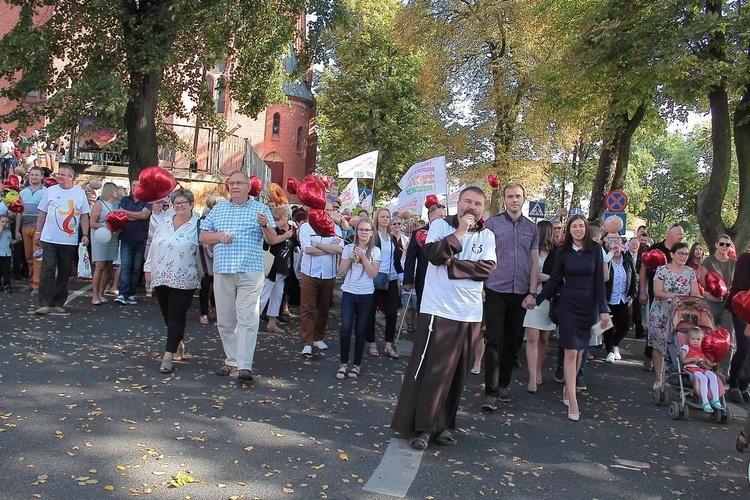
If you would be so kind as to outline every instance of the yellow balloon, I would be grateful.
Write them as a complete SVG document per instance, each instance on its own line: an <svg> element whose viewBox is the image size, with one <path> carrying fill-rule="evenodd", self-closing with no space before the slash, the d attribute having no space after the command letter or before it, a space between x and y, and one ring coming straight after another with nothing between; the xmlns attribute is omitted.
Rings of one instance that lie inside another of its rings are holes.
<svg viewBox="0 0 750 500"><path fill-rule="evenodd" d="M11 189L7 189L3 191L2 201L8 208L14 202L19 199L19 193L16 191Z"/></svg>

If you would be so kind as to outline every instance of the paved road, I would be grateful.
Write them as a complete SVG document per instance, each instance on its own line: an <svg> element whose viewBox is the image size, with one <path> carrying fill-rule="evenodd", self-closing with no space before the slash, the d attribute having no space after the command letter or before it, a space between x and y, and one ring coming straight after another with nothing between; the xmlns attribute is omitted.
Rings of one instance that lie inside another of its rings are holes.
<svg viewBox="0 0 750 500"><path fill-rule="evenodd" d="M169 377L157 373L165 330L153 299L144 299L136 306L90 306L84 283L74 284L84 292L71 300L69 317L35 316L34 304L27 294L0 295L0 453L2 498L98 499L150 494L158 498L222 499L231 498L390 498L478 498L482 497L674 499L725 496L750 498L745 471L747 458L733 449L746 410L733 404L734 420L728 425L715 424L694 411L688 421L670 421L666 408L650 404L651 375L639 369L643 341L627 340L623 348L624 361L608 366L599 359L589 364L587 392L581 399L582 420L569 423L560 400L561 386L551 381L553 369L548 363L545 382L535 396L525 393L525 369L519 369L512 389L513 401L489 416L478 412L482 399L481 376L471 376L460 413L458 445L448 448L433 447L419 454L394 437L389 424L407 360L366 359L362 378L340 382L333 377L338 364L336 336L331 337L330 348L307 361L299 357L298 333L262 334L256 356L256 379L247 389L212 373L221 364L222 353L215 325L199 325L197 309L189 315L188 356ZM329 322L334 332L337 315ZM167 487L173 478L179 487Z"/></svg>

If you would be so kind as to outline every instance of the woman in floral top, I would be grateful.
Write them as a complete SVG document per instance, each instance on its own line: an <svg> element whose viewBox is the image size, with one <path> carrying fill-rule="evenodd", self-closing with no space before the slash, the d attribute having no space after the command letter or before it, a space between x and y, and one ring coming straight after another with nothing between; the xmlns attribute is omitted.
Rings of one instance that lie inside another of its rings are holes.
<svg viewBox="0 0 750 500"><path fill-rule="evenodd" d="M166 348L160 369L160 373L167 374L172 372L174 355L180 346L184 356L184 346L183 342L187 312L190 307L194 291L201 286L195 257L198 244L197 226L198 217L193 214L194 196L190 190L178 189L172 193L171 197L174 214L166 217L156 230L144 268L146 272L151 272L153 292L157 298L167 329L167 337Z"/></svg>
<svg viewBox="0 0 750 500"><path fill-rule="evenodd" d="M699 297L698 283L695 271L686 265L690 254L687 243L678 242L671 249L672 262L659 267L656 272L653 283L654 300L650 311L649 334L649 341L655 352L653 357L654 369L656 380L654 385L655 389L662 385L662 367L667 346L666 336L668 328L669 316L668 299L687 295Z"/></svg>

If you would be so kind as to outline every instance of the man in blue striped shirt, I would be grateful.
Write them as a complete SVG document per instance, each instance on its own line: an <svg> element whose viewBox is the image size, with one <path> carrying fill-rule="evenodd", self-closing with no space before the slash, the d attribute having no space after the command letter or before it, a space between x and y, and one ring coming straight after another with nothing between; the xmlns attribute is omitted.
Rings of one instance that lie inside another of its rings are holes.
<svg viewBox="0 0 750 500"><path fill-rule="evenodd" d="M252 364L256 345L259 322L259 299L264 280L263 240L272 245L292 237L292 231L277 236L273 215L266 205L250 197L249 177L243 172L237 171L231 174L228 182L230 199L216 205L201 225L200 242L213 246L214 291L217 310L217 325L226 356L225 365L215 372L220 376L227 376L238 369L238 380L252 381Z"/></svg>

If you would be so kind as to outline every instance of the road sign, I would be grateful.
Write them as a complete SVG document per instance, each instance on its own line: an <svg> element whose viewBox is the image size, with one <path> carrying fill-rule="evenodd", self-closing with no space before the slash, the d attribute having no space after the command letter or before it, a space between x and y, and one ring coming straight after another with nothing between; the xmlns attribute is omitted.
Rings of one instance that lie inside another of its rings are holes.
<svg viewBox="0 0 750 500"><path fill-rule="evenodd" d="M622 228L619 232L620 235L625 235L626 227L626 214L624 213L605 212L604 217L605 220L609 217L613 215L618 216L621 220L622 218L623 225L622 223Z"/></svg>
<svg viewBox="0 0 750 500"><path fill-rule="evenodd" d="M627 196L620 190L611 190L607 195L605 199L605 204L608 210L615 212L623 212L627 206L628 202Z"/></svg>
<svg viewBox="0 0 750 500"><path fill-rule="evenodd" d="M570 212L570 216L581 215L583 216L584 215L584 211L580 208L572 208Z"/></svg>
<svg viewBox="0 0 750 500"><path fill-rule="evenodd" d="M529 217L534 218L544 218L546 213L546 204L543 202L535 202L531 201L529 205Z"/></svg>

